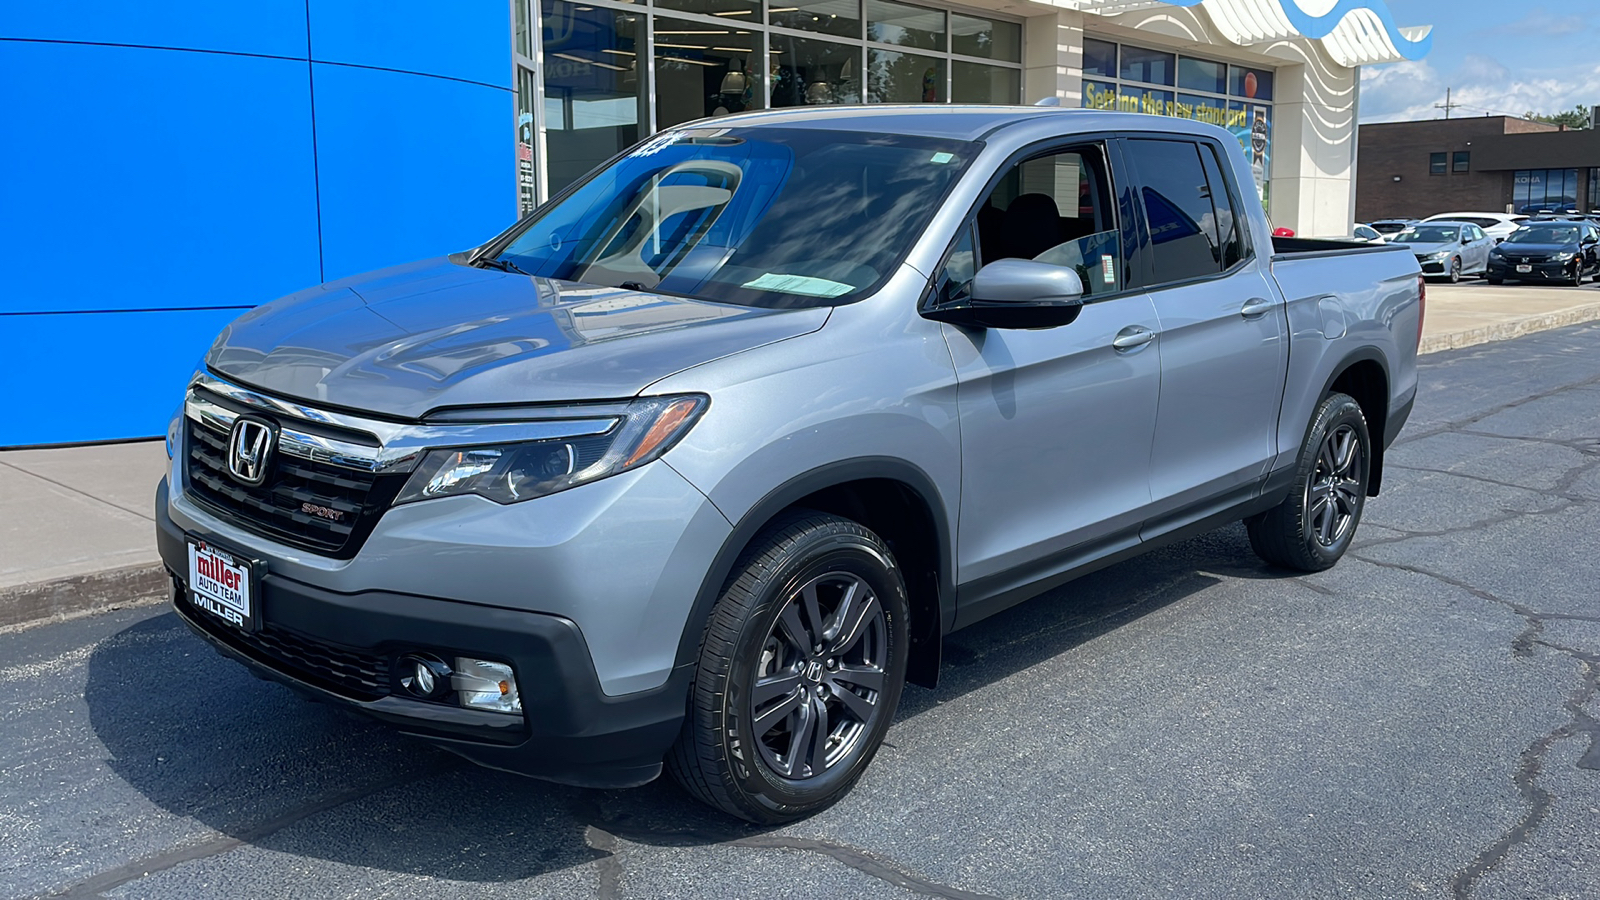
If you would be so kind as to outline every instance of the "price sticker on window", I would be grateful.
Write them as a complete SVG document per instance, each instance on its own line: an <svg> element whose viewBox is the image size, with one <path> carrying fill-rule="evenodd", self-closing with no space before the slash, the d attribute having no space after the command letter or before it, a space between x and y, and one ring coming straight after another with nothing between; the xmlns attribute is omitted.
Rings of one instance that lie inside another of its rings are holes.
<svg viewBox="0 0 1600 900"><path fill-rule="evenodd" d="M1116 282L1114 257L1108 254L1101 256L1101 268L1103 283L1107 285L1114 285Z"/></svg>

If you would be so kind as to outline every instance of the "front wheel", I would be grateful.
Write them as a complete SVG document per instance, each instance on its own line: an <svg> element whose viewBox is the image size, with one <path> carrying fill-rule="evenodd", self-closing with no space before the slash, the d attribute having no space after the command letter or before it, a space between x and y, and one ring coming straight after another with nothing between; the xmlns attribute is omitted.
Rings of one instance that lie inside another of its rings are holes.
<svg viewBox="0 0 1600 900"><path fill-rule="evenodd" d="M1584 279L1582 264L1581 260L1575 260L1573 266L1571 275L1569 279L1569 285L1576 287L1582 287Z"/></svg>
<svg viewBox="0 0 1600 900"><path fill-rule="evenodd" d="M909 608L903 578L887 545L871 531L848 519L805 510L770 525L740 557L706 628L684 728L667 761L667 769L697 799L757 824L781 824L809 815L837 801L852 787L877 751L895 711L905 680Z"/></svg>
<svg viewBox="0 0 1600 900"><path fill-rule="evenodd" d="M1449 265L1448 278L1449 283L1456 284L1460 282L1462 274L1462 264L1460 258L1452 258Z"/></svg>
<svg viewBox="0 0 1600 900"><path fill-rule="evenodd" d="M1336 393L1326 397L1318 407L1299 456L1297 476L1290 494L1276 507L1245 522L1253 550L1266 562L1307 572L1320 571L1333 566L1348 549L1363 512L1370 470L1371 448L1367 423L1358 402L1347 395Z"/></svg>

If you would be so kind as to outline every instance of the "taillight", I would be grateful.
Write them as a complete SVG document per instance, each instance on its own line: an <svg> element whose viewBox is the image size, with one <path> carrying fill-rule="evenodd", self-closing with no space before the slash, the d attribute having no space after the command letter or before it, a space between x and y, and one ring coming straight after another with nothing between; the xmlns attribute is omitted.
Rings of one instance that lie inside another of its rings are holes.
<svg viewBox="0 0 1600 900"><path fill-rule="evenodd" d="M1426 301L1426 280L1424 276L1418 275L1418 315L1417 346L1420 348L1423 332L1423 325L1425 317Z"/></svg>

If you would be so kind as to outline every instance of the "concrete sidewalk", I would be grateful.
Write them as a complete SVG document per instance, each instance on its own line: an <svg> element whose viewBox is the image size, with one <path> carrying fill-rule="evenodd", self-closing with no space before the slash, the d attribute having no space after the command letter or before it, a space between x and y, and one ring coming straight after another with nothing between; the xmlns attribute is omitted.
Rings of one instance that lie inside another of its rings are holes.
<svg viewBox="0 0 1600 900"><path fill-rule="evenodd" d="M168 585L154 548L153 494L167 464L163 440L52 449L0 451L0 628L93 610L164 598ZM1422 351L1426 353L1472 345L1600 319L1600 289L1519 285L1492 287L1479 281L1456 285L1429 285Z"/></svg>

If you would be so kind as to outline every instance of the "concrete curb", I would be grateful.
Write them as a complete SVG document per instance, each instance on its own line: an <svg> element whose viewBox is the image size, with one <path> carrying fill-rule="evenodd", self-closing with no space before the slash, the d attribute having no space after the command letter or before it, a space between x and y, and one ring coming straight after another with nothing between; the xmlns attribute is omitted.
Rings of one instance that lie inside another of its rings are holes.
<svg viewBox="0 0 1600 900"><path fill-rule="evenodd" d="M0 589L0 628L61 618L85 612L114 609L160 598L170 591L171 583L161 564L144 564L100 571Z"/></svg>
<svg viewBox="0 0 1600 900"><path fill-rule="evenodd" d="M1419 354L1426 354L1504 340L1572 325L1600 320L1600 302L1529 317L1447 334L1425 336L1419 346Z"/></svg>

